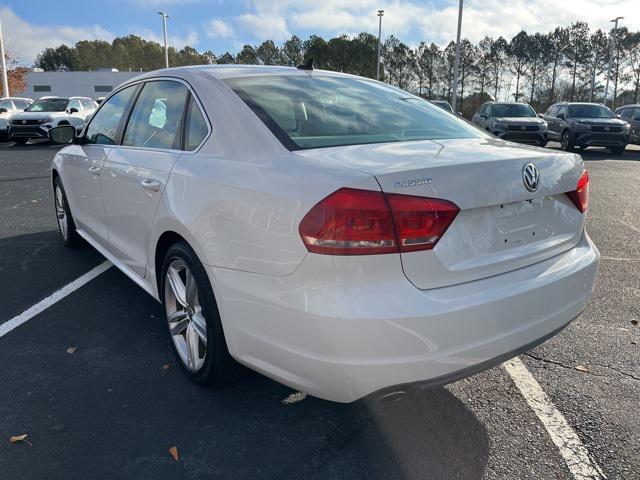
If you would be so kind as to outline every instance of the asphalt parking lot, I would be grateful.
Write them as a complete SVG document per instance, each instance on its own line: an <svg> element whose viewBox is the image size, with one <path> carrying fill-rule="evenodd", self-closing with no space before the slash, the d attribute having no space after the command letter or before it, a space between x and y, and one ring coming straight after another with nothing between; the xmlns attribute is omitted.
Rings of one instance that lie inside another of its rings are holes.
<svg viewBox="0 0 640 480"><path fill-rule="evenodd" d="M47 479L89 478L94 479L264 478L555 479L589 478L640 479L640 231L640 148L634 146L622 156L612 156L606 149L582 152L592 179L588 230L603 255L595 294L588 309L558 336L520 358L584 445L591 461L603 471L600 477L575 477L543 424L503 366L444 387L413 391L398 401L385 402L372 398L344 406L309 397L295 404L282 403L292 390L254 373L236 385L217 390L198 387L186 380L173 360L158 304L113 267L0 338L0 478ZM3 143L0 150L0 326L105 260L90 247L68 251L58 239L47 170L58 147L46 143L22 146ZM27 433L27 441L10 443L9 437ZM178 462L167 451L175 446L179 452Z"/></svg>

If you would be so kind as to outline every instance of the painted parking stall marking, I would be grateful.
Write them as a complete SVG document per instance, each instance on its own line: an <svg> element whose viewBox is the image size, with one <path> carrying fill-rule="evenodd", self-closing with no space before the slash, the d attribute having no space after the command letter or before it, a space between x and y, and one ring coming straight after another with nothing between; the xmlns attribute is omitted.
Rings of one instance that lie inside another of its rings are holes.
<svg viewBox="0 0 640 480"><path fill-rule="evenodd" d="M110 261L106 261L95 267L72 282L63 287L15 317L0 325L0 337L2 337L59 301L83 286L109 269L112 265Z"/></svg>
<svg viewBox="0 0 640 480"><path fill-rule="evenodd" d="M598 480L606 478L598 466L592 461L586 448L581 441L562 413L554 405L551 400L520 359L517 357L504 363L503 367L511 377L531 408L537 416L549 434L553 442L559 450L571 473L576 480Z"/></svg>

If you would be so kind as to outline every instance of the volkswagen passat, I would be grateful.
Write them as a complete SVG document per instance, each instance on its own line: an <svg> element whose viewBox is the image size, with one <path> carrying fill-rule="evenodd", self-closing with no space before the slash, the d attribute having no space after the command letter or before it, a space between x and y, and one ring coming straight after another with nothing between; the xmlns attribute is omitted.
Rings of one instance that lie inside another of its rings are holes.
<svg viewBox="0 0 640 480"><path fill-rule="evenodd" d="M589 179L579 155L518 146L493 137L420 98L387 85L359 77L304 68L225 66L205 66L148 72L121 86L105 100L79 138L71 127L53 127L50 137L61 143L73 143L58 152L51 166L55 208L63 241L72 246L83 238L162 304L172 347L186 375L198 383L225 381L235 374L236 361L294 388L330 400L348 402L380 390L415 382L443 384L503 361L553 336L581 313L591 295L600 257L585 231Z"/></svg>

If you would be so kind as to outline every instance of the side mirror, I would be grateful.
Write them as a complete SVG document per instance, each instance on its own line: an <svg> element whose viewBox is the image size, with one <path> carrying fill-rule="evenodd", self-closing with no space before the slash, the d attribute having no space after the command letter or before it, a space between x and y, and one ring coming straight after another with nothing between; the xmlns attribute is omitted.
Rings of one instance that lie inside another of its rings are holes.
<svg viewBox="0 0 640 480"><path fill-rule="evenodd" d="M6 113L9 111L5 108L0 108L0 114L5 113Z"/></svg>
<svg viewBox="0 0 640 480"><path fill-rule="evenodd" d="M80 111L74 107L72 107L68 109L68 111L70 114L77 113Z"/></svg>
<svg viewBox="0 0 640 480"><path fill-rule="evenodd" d="M557 118L562 119L564 120L565 118L565 114L563 113L558 113L557 116Z"/></svg>
<svg viewBox="0 0 640 480"><path fill-rule="evenodd" d="M457 112L457 115L461 117L463 116L462 112L458 111L460 112Z"/></svg>
<svg viewBox="0 0 640 480"><path fill-rule="evenodd" d="M480 116L481 118L488 119L488 115L486 114L481 114Z"/></svg>
<svg viewBox="0 0 640 480"><path fill-rule="evenodd" d="M544 118L544 114L542 113L537 113L537 116L540 118Z"/></svg>
<svg viewBox="0 0 640 480"><path fill-rule="evenodd" d="M54 127L49 130L48 134L51 141L57 144L71 144L75 142L76 136L76 130L74 126L68 125L63 125Z"/></svg>

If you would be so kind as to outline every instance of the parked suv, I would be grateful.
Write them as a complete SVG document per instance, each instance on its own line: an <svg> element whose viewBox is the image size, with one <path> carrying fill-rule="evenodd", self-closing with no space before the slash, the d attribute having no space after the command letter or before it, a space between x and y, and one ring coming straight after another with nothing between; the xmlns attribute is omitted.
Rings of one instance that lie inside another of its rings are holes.
<svg viewBox="0 0 640 480"><path fill-rule="evenodd" d="M17 113L10 118L8 129L8 138L19 144L25 144L29 139L48 138L48 130L54 126L65 125L74 126L79 133L84 127L85 123L96 110L97 105L92 99L85 97L43 97L34 102L23 112Z"/></svg>
<svg viewBox="0 0 640 480"><path fill-rule="evenodd" d="M629 143L640 145L640 104L635 104L631 105L626 105L617 109L615 112L616 116L630 124L630 136Z"/></svg>
<svg viewBox="0 0 640 480"><path fill-rule="evenodd" d="M450 113L454 113L452 107L448 101L446 100L429 100L429 102L441 108Z"/></svg>
<svg viewBox="0 0 640 480"><path fill-rule="evenodd" d="M10 117L18 112L24 111L33 101L33 100L29 98L7 97L0 100L0 141L7 140L7 128Z"/></svg>
<svg viewBox="0 0 640 480"><path fill-rule="evenodd" d="M545 121L539 118L531 106L525 103L515 102L495 102L491 101L483 104L472 118L472 122L502 139L544 147L547 142L547 125Z"/></svg>
<svg viewBox="0 0 640 480"><path fill-rule="evenodd" d="M548 135L549 139L560 141L563 150L572 151L575 147L583 149L592 146L608 147L613 153L618 154L622 153L629 142L630 126L626 121L616 118L610 110L602 104L590 103L573 103L563 102L552 105L542 117L547 121L549 130Z"/></svg>

